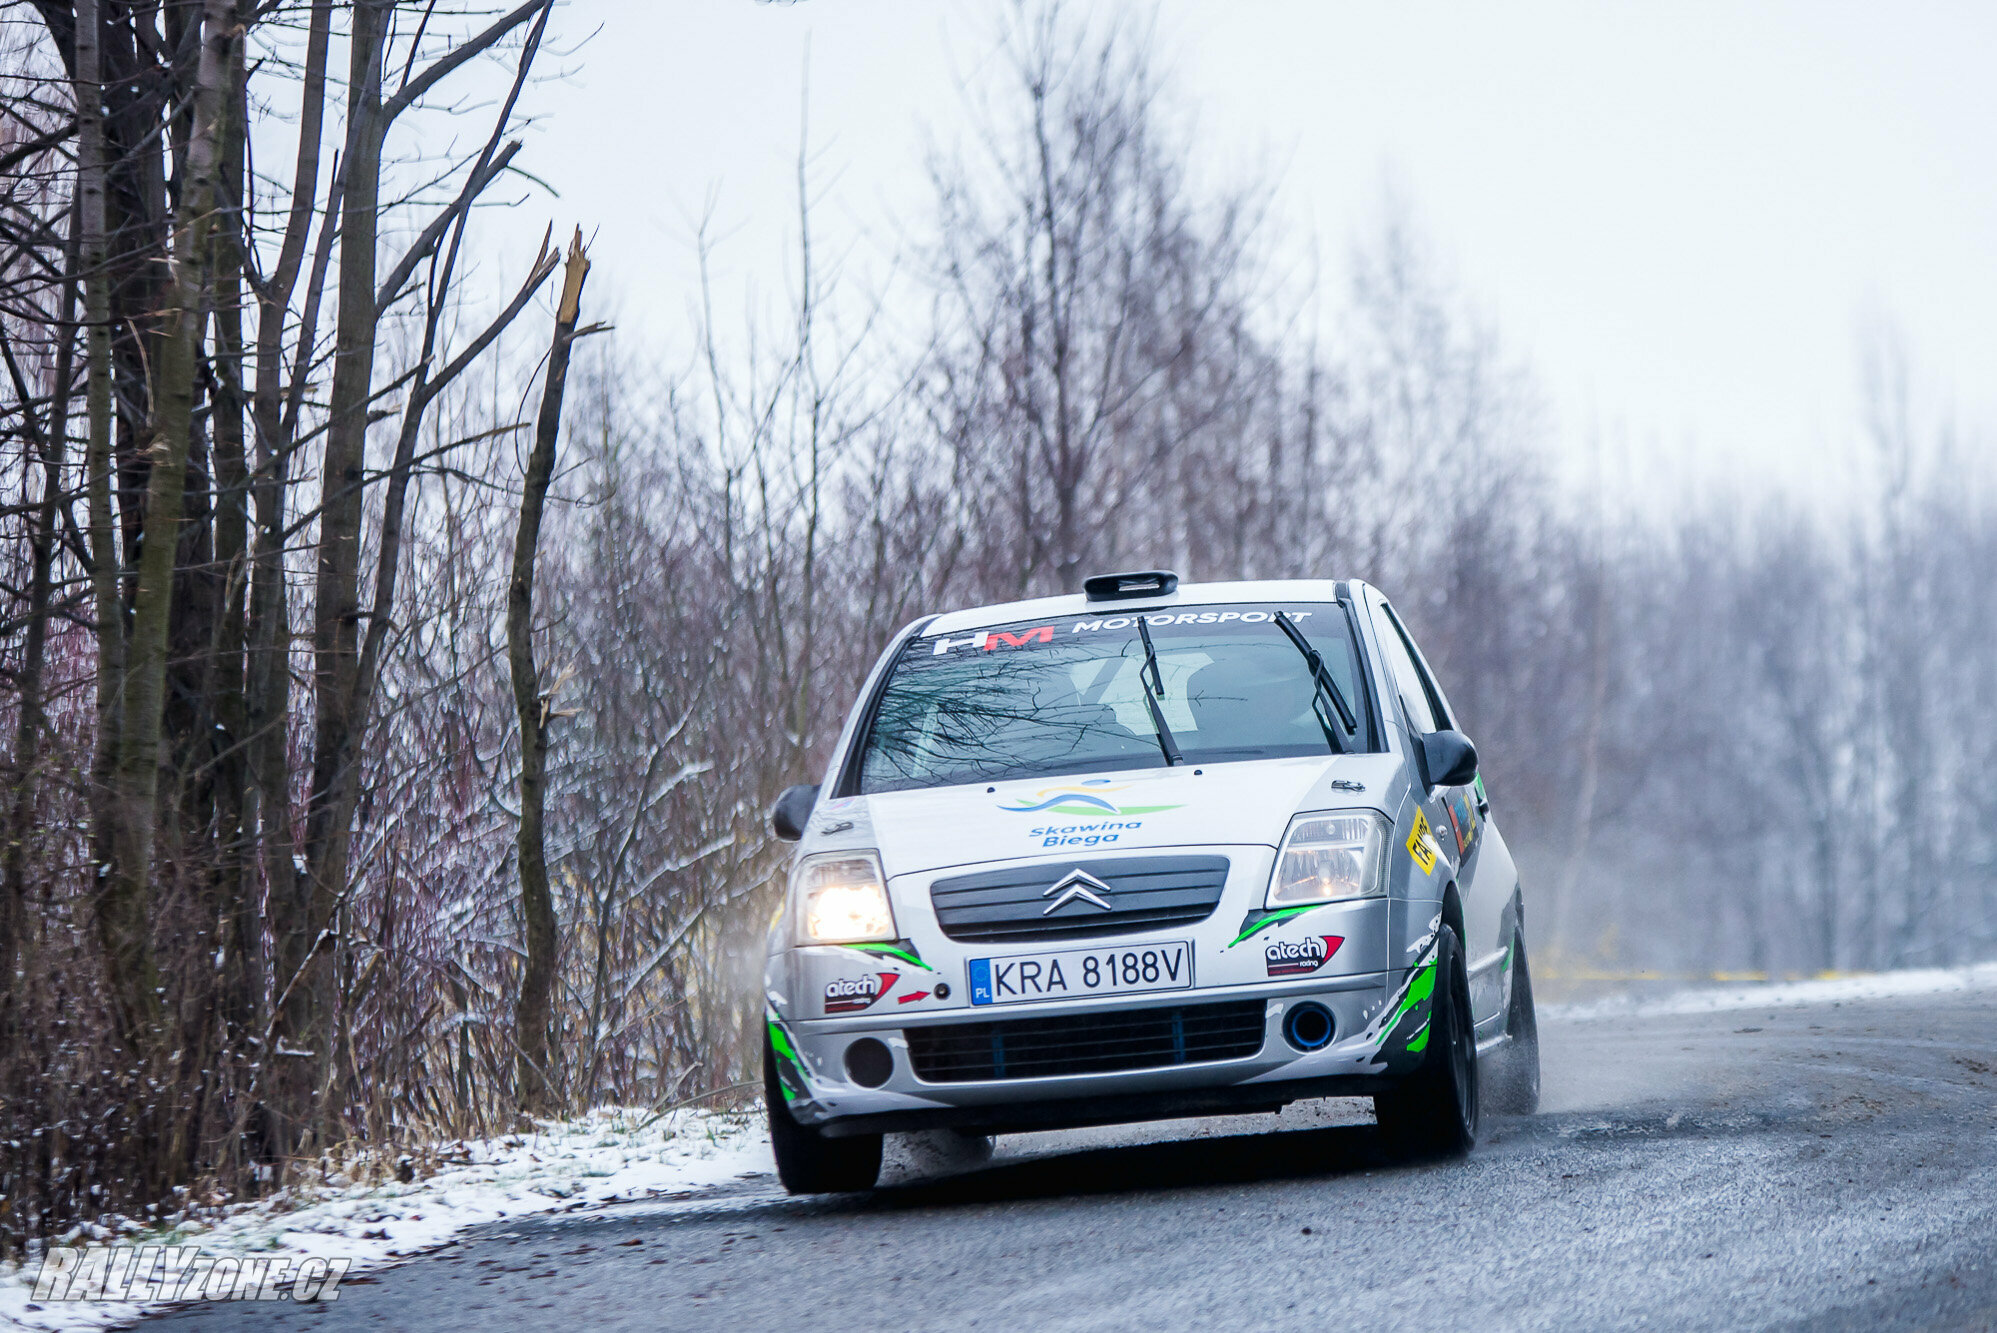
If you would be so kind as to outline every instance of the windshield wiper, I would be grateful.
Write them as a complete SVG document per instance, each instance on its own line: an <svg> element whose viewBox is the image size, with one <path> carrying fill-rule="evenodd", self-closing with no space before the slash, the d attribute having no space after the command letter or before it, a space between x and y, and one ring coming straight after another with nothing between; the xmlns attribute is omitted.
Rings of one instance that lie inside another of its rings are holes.
<svg viewBox="0 0 1997 1333"><path fill-rule="evenodd" d="M1185 762L1157 701L1164 696L1164 687L1155 649L1143 617L1138 615L1137 624L1145 652L1145 669L1151 675L1152 685L1147 687L1143 680L1144 671L1140 671L1140 688L1155 726L1161 751L1168 766L1174 766Z"/></svg>
<svg viewBox="0 0 1997 1333"><path fill-rule="evenodd" d="M1313 711L1318 711L1327 739L1339 753L1348 749L1316 706L1319 698L1329 699L1346 734L1356 736L1357 720L1318 651L1313 648L1287 614L1279 612L1274 616L1275 622L1304 657L1314 680Z"/></svg>

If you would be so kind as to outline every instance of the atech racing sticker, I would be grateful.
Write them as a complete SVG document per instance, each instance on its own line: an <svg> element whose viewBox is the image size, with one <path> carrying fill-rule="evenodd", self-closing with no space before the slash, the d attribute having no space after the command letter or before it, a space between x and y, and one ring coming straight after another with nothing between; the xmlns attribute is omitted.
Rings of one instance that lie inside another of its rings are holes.
<svg viewBox="0 0 1997 1333"><path fill-rule="evenodd" d="M891 991L901 978L901 974L892 972L869 973L857 978L843 978L827 983L824 992L824 1012L828 1015L858 1012L868 1008Z"/></svg>
<svg viewBox="0 0 1997 1333"><path fill-rule="evenodd" d="M1265 947L1266 976L1273 978L1306 975L1316 972L1329 961L1343 943L1343 937L1334 935L1313 936L1295 940L1274 940Z"/></svg>

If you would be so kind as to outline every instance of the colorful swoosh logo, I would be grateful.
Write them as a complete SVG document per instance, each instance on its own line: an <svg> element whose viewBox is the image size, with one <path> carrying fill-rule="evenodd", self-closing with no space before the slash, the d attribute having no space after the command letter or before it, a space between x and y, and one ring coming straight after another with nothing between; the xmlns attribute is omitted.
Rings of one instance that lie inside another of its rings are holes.
<svg viewBox="0 0 1997 1333"><path fill-rule="evenodd" d="M1121 805L1109 799L1103 792L1123 790L1121 786L1092 783L1044 788L1032 794L1032 798L1015 798L1016 803L1001 805L1000 810L1016 813L1042 812L1083 817L1120 817L1160 812L1180 808L1180 803L1155 805Z"/></svg>

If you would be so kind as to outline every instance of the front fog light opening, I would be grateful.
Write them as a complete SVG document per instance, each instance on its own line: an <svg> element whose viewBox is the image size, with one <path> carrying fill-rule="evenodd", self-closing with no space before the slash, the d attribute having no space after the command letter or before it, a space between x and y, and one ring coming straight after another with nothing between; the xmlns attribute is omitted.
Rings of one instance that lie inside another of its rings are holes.
<svg viewBox="0 0 1997 1333"><path fill-rule="evenodd" d="M1297 1050L1307 1052L1318 1050L1329 1044L1335 1034L1335 1023L1332 1013L1322 1005L1314 1002L1304 1002L1292 1006L1283 1018L1282 1031L1286 1041Z"/></svg>
<svg viewBox="0 0 1997 1333"><path fill-rule="evenodd" d="M887 1083L893 1072L893 1057L887 1046L878 1039L869 1037L856 1040L847 1046L844 1056L846 1070L854 1083L865 1088L878 1088Z"/></svg>

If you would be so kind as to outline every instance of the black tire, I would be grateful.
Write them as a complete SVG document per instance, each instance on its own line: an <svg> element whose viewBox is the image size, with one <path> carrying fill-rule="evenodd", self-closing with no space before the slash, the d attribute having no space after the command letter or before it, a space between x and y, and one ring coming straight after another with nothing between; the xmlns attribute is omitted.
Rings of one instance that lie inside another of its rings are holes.
<svg viewBox="0 0 1997 1333"><path fill-rule="evenodd" d="M1457 1157L1466 1154L1475 1144L1481 1116L1474 1023L1462 946L1453 927L1443 926L1437 941L1437 984L1431 1006L1430 1037L1421 1067L1393 1090L1374 1095L1376 1119L1391 1148L1404 1155L1421 1158Z"/></svg>
<svg viewBox="0 0 1997 1333"><path fill-rule="evenodd" d="M1506 1028L1509 1040L1496 1056L1491 1084L1493 1109L1507 1115L1530 1116L1538 1111L1540 1096L1540 1051L1535 1008L1524 939L1521 931L1514 939L1515 954Z"/></svg>
<svg viewBox="0 0 1997 1333"><path fill-rule="evenodd" d="M799 1124L789 1112L779 1087L774 1054L766 1039L764 1055L764 1085L770 1137L781 1183L790 1194L801 1194L863 1191L872 1189L877 1182L882 1161L883 1137L880 1133L829 1139L815 1127Z"/></svg>

